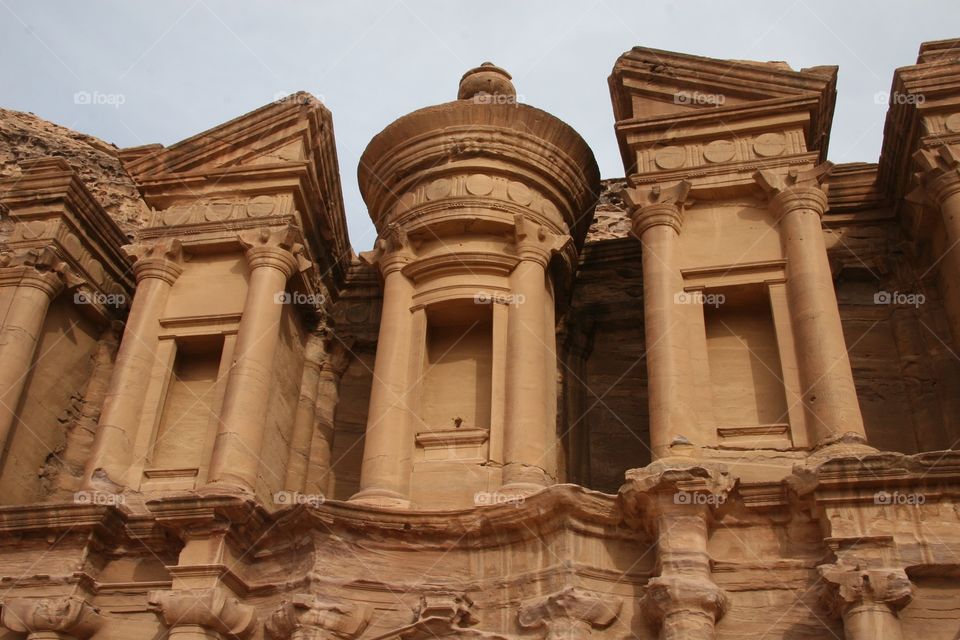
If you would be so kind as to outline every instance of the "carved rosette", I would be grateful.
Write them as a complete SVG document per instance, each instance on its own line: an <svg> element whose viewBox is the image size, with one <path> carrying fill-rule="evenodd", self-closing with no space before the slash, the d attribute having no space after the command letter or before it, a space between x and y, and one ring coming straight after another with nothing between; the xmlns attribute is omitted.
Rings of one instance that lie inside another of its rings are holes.
<svg viewBox="0 0 960 640"><path fill-rule="evenodd" d="M367 605L351 604L310 594L298 594L289 601L284 600L265 623L265 629L269 638L276 640L328 640L356 638L366 629L371 613L370 609Z"/></svg>
<svg viewBox="0 0 960 640"><path fill-rule="evenodd" d="M247 638L252 634L256 626L257 620L254 607L243 604L235 597L218 588L200 588L163 591L151 591L148 595L148 602L157 611L167 628L194 625L232 637Z"/></svg>
<svg viewBox="0 0 960 640"><path fill-rule="evenodd" d="M18 633L26 633L30 637L58 638L62 640L80 640L92 637L103 626L104 620L99 611L77 595L55 598L4 598L0 623L5 628Z"/></svg>
<svg viewBox="0 0 960 640"><path fill-rule="evenodd" d="M558 592L525 605L518 611L518 621L523 628L545 628L547 632L546 640L575 640L592 635L594 628L603 629L613 624L619 614L622 604L618 598L611 598L573 587L568 587Z"/></svg>
<svg viewBox="0 0 960 640"><path fill-rule="evenodd" d="M658 185L648 188L628 188L619 193L627 207L632 223L632 234L641 240L646 230L658 226L667 226L672 228L679 234L682 227L682 215L684 207L689 205L688 196L691 184L684 180L665 187Z"/></svg>

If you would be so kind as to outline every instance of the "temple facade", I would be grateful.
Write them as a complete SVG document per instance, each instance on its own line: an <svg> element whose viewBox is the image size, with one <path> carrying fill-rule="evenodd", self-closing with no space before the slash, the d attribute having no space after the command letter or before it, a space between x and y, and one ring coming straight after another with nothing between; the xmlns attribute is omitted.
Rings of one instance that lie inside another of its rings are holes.
<svg viewBox="0 0 960 640"><path fill-rule="evenodd" d="M378 235L372 250L355 254L347 234L332 115L318 99L300 92L170 146L116 147L26 114L0 110L0 640L305 640L810 638L956 640L960 627L960 40L923 43L916 63L894 72L880 161L834 165L827 160L838 68L793 69L784 63L719 60L638 47L616 59L608 82L625 177L601 179L594 153L575 130L548 112L519 101L510 73L488 62L466 71L447 102L402 115L373 138L360 159L357 181Z"/></svg>

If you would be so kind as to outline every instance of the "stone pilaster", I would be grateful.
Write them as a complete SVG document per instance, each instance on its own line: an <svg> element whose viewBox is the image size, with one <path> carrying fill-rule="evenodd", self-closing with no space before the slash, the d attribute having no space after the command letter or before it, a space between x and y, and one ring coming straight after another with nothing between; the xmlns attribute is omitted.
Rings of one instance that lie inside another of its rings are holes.
<svg viewBox="0 0 960 640"><path fill-rule="evenodd" d="M619 490L628 522L634 526L644 526L657 545L657 566L660 574L649 581L642 604L649 623L659 629L659 637L664 640L698 639L707 640L715 637L715 625L728 609L728 597L711 578L711 561L707 551L710 525L714 511L723 504L734 484L734 479L719 465L699 462L691 458L675 456L661 459L642 469L627 471L626 484Z"/></svg>
<svg viewBox="0 0 960 640"><path fill-rule="evenodd" d="M806 171L792 170L785 175L767 171L756 172L754 178L769 196L769 208L777 218L781 234L781 242L786 259L786 287L789 311L797 343L796 348L803 403L805 408L812 442L822 444L846 433L866 438L843 332L834 285L823 236L821 220L828 206L826 179L833 166L828 162Z"/></svg>
<svg viewBox="0 0 960 640"><path fill-rule="evenodd" d="M295 273L307 269L310 265L301 254L304 248L298 241L300 234L296 228L290 226L284 229L273 231L262 229L241 234L238 239L245 248L250 270L249 284L233 354L233 364L226 384L220 425L211 461L209 485L246 492L255 492L260 462L259 454L273 380L273 363L280 335L280 324L287 281Z"/></svg>
<svg viewBox="0 0 960 640"><path fill-rule="evenodd" d="M182 272L183 251L180 241L175 239L165 239L147 244L129 245L124 248L127 254L135 259L133 267L137 282L137 286L105 400L91 455L85 471L85 488L106 489L98 484L98 478L103 473L112 485L129 486L134 480L127 477L131 462L130 453L133 449L147 388L156 357L160 327L159 320L164 310L171 288Z"/></svg>
<svg viewBox="0 0 960 640"><path fill-rule="evenodd" d="M76 596L31 598L4 598L0 626L17 633L26 633L26 640L82 640L90 638L103 626L104 620L99 611L85 600Z"/></svg>
<svg viewBox="0 0 960 640"><path fill-rule="evenodd" d="M518 611L518 621L523 628L545 628L547 640L578 640L592 635L595 628L602 629L611 626L618 616L623 603L618 599L602 596L573 587L568 587L560 591L525 605Z"/></svg>
<svg viewBox="0 0 960 640"><path fill-rule="evenodd" d="M897 613L912 600L912 584L902 568L885 568L863 569L853 566L835 565L823 565L818 568L824 587L822 594L825 603L831 613L843 619L846 640L872 640L876 638L887 640L899 640L904 637Z"/></svg>
<svg viewBox="0 0 960 640"><path fill-rule="evenodd" d="M6 441L15 420L15 413L29 373L50 303L66 287L76 286L80 280L54 250L47 248L19 250L0 254L0 306L4 311L0 326L0 395L0 452L5 447Z"/></svg>
<svg viewBox="0 0 960 640"><path fill-rule="evenodd" d="M676 296L684 290L677 255L677 243L683 220L683 212L690 186L685 180L665 188L658 186L647 189L626 189L622 194L632 221L632 233L642 244L645 337L647 365L651 447L654 459L669 454L670 445L679 436L695 439L696 419L686 390L691 379L689 356L683 335L684 321L679 315Z"/></svg>
<svg viewBox="0 0 960 640"><path fill-rule="evenodd" d="M311 453L311 445L315 428L319 382L324 359L324 339L320 332L316 331L309 335L305 344L304 361L298 403L289 449L284 487L288 491L302 491L306 481Z"/></svg>
<svg viewBox="0 0 960 640"><path fill-rule="evenodd" d="M909 194L909 199L929 204L939 211L942 218L945 240L941 261L939 282L954 344L960 344L960 245L960 179L960 145L943 144L935 148L918 150L913 156L915 163L920 169L918 176L921 184L919 191Z"/></svg>
<svg viewBox="0 0 960 640"><path fill-rule="evenodd" d="M307 493L319 493L327 495L331 489L332 477L332 450L335 427L335 412L339 403L340 381L351 360L351 341L344 343L338 336L327 339L325 359L320 367L315 400L314 421L311 446L309 450L308 469L303 490Z"/></svg>

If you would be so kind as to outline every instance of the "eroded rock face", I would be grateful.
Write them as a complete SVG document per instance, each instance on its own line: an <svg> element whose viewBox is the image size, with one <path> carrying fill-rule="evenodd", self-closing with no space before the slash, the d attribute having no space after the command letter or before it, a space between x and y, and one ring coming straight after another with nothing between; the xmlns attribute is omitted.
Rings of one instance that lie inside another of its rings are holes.
<svg viewBox="0 0 960 640"><path fill-rule="evenodd" d="M60 157L66 160L114 221L127 233L132 232L142 224L145 218L146 207L134 182L128 174L119 158L117 147L96 138L50 122L29 113L0 109L0 178L15 177L22 175L21 163L26 160L43 157Z"/></svg>

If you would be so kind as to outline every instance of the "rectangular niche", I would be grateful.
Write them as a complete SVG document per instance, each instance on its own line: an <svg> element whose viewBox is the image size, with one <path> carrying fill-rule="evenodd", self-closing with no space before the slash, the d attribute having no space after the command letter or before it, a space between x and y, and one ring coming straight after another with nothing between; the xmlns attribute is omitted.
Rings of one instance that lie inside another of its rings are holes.
<svg viewBox="0 0 960 640"><path fill-rule="evenodd" d="M417 441L427 452L427 459L439 459L428 450L435 449L441 450L443 459L466 457L475 459L479 454L479 448L487 439L491 423L491 408L493 361L493 337L492 304L476 304L473 300L459 300L430 306L427 311L426 339L419 406L420 423L417 428Z"/></svg>
<svg viewBox="0 0 960 640"><path fill-rule="evenodd" d="M776 330L766 285L758 283L715 288L704 292L704 316L714 415L721 444L729 446L785 448L790 446L788 411Z"/></svg>
<svg viewBox="0 0 960 640"><path fill-rule="evenodd" d="M218 377L221 369L224 344L224 335L178 337L175 342L175 354L148 466L144 471L145 479L152 488L192 488L207 465L219 418L221 398Z"/></svg>

